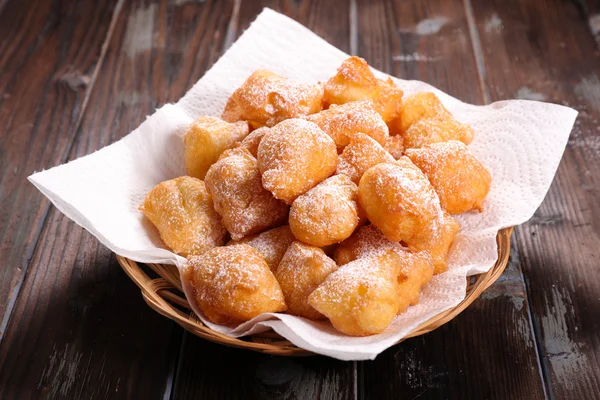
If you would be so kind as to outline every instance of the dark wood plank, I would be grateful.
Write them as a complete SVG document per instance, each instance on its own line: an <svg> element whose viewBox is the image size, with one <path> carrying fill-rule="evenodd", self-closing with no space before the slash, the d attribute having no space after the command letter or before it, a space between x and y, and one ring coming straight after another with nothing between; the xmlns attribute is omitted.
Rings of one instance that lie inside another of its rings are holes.
<svg viewBox="0 0 600 400"><path fill-rule="evenodd" d="M92 237L52 208L33 257L0 351L0 398L168 398L181 344L182 329L149 308L142 300L140 291L121 270L112 254ZM143 1L127 1L123 6L107 48L105 62L99 73L76 139L67 158L71 159L88 154L122 137L144 120L158 105L178 99L212 64L222 49L224 36L232 10L232 2L216 1L197 2ZM51 167L57 161L46 161L42 166Z"/></svg>
<svg viewBox="0 0 600 400"><path fill-rule="evenodd" d="M243 2L237 25L237 36L239 36L265 7L273 9L290 17L308 27L319 36L348 54L350 51L350 20L349 15L351 2L342 0L325 1L325 0L316 1L270 0L260 0L262 1Z"/></svg>
<svg viewBox="0 0 600 400"><path fill-rule="evenodd" d="M423 398L544 398L544 391L528 309L525 287L519 267L518 249L513 249L510 266L497 283L490 288L464 312L445 326L423 336L407 340L383 353L375 361L359 363L359 381L360 397L372 399ZM477 104L486 103L486 87L482 86L465 8L461 2L431 1L388 1L375 3L358 0L358 55L365 57L373 66L402 78L423 80L462 100Z"/></svg>
<svg viewBox="0 0 600 400"><path fill-rule="evenodd" d="M600 180L597 173L600 169L600 89L600 56L585 17L573 2L553 1L473 1L473 11L485 53L486 80L492 99L501 99L514 96L529 97L572 106L580 112L555 180L544 202L532 220L518 230L517 235L533 318L550 395L554 398L597 399L600 389L600 279L598 272L600 262Z"/></svg>
<svg viewBox="0 0 600 400"><path fill-rule="evenodd" d="M354 376L352 363L339 361L324 357L292 357L270 356L239 349L230 348L204 341L186 333L182 349L181 359L178 367L177 378L173 391L174 399L245 399L354 399Z"/></svg>
<svg viewBox="0 0 600 400"><path fill-rule="evenodd" d="M173 393L175 399L201 398L214 399L242 398L249 399L275 398L280 399L350 399L355 397L355 369L356 363L339 361L323 357L292 358L272 356L236 349L232 349L197 338L185 332ZM236 30L234 37L246 29L263 7L270 7L287 15L308 26L327 40L342 49L349 50L348 3L344 1L310 1L290 2L242 2L239 13L239 21L235 22Z"/></svg>
<svg viewBox="0 0 600 400"><path fill-rule="evenodd" d="M0 340L3 335L25 275L50 204L36 193L36 189L26 182L26 177L34 171L59 163L64 160L72 143L93 79L95 68L101 64L101 48L108 31L117 0L105 1L100 4L92 0L76 2L22 1L2 2L0 17L0 119L0 169L2 173L0 180L0 258L3 264L0 273Z"/></svg>

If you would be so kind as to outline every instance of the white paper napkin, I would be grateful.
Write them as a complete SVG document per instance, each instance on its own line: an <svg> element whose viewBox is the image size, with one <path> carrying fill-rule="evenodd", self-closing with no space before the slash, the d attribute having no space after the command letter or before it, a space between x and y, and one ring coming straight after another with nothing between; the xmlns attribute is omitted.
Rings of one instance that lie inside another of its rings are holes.
<svg viewBox="0 0 600 400"><path fill-rule="evenodd" d="M214 66L178 103L163 106L131 133L119 141L95 153L54 168L34 174L28 178L60 211L94 235L106 246L116 253L139 262L185 264L185 259L166 250L156 232L138 209L147 192L159 182L185 174L181 134L194 119L202 115L220 116L228 97L256 69L268 69L294 79L309 82L324 81L334 74L347 55L327 43L297 22L266 8L251 26ZM531 217L542 201L552 181L577 114L575 110L557 105L521 100L499 102L488 106L477 106L466 104L422 82L393 79L408 94L423 91L433 91L459 120L474 126L475 138L469 149L492 171L493 183L482 212L457 216L462 229L451 250L449 271L436 276L424 289L419 303L398 317L384 333L368 337L348 337L338 333L327 321L317 322L283 314L262 315L238 327L210 326L235 337L271 328L298 346L314 352L345 360L373 359L421 323L459 303L465 296L466 276L488 271L497 260L496 235L499 229L523 223Z"/></svg>

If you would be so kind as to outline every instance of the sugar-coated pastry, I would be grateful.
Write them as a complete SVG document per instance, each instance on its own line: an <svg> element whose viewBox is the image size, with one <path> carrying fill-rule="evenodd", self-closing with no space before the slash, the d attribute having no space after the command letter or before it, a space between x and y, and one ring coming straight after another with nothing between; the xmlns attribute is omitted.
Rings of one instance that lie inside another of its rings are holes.
<svg viewBox="0 0 600 400"><path fill-rule="evenodd" d="M144 214L155 226L166 245L176 253L185 257L193 255L199 255L212 248L223 244L227 233L226 229L223 225L220 217L213 208L213 201L203 182L198 179L185 176L162 182L152 189L147 195L140 209Z"/></svg>
<svg viewBox="0 0 600 400"><path fill-rule="evenodd" d="M216 163L212 165L206 175L205 181L206 187L213 199L215 210L221 215L223 223L229 232L233 240L238 240L248 235L261 232L267 229L281 225L285 222L288 212L288 207L283 201L275 199L271 193L263 188L257 161L246 148L239 147L234 149L227 150Z"/></svg>
<svg viewBox="0 0 600 400"><path fill-rule="evenodd" d="M238 241L231 241L226 245L231 245L244 243L253 247L258 250L265 260L273 273L275 273L283 256L288 248L295 240L295 238L287 224L261 233L245 237Z"/></svg>
<svg viewBox="0 0 600 400"><path fill-rule="evenodd" d="M286 119L309 115L320 111L323 94L322 86L316 84L300 83L266 70L257 70L231 95L222 114L223 119L230 122L245 120L254 128L265 126L273 126Z"/></svg>
<svg viewBox="0 0 600 400"><path fill-rule="evenodd" d="M321 129L332 137L340 151L350 142L352 137L358 132L368 135L383 146L387 143L389 135L388 127L381 117L375 109L371 100L363 100L337 105L331 105L328 109L309 116L307 120L316 123Z"/></svg>
<svg viewBox="0 0 600 400"><path fill-rule="evenodd" d="M482 210L484 200L489 191L491 183L491 175L487 169L468 149L462 142L452 140L445 142L431 144L418 149L409 149L406 154L413 162L426 175L439 196L442 207L451 214L459 214L471 210Z"/></svg>
<svg viewBox="0 0 600 400"><path fill-rule="evenodd" d="M277 198L290 204L299 196L304 193L335 172L338 157L334 141L314 123L301 119L288 119L278 124L269 130L260 142L257 155L259 168L261 172L263 186Z"/></svg>
<svg viewBox="0 0 600 400"><path fill-rule="evenodd" d="M459 140L468 145L473 139L474 133L472 128L468 125L459 122L453 116L442 104L435 94L428 92L422 92L411 96L403 100L399 118L391 123L392 134L402 134L405 148L417 148L428 144L453 140Z"/></svg>
<svg viewBox="0 0 600 400"><path fill-rule="evenodd" d="M398 288L399 308L398 313L402 313L411 305L417 305L422 286L426 284L431 280L434 270L433 261L428 251L413 252L397 243L389 240L373 225L369 225L360 228L349 238L337 246L334 256L336 263L341 266L360 258L373 257L389 251L397 253L396 262L400 267L398 277Z"/></svg>
<svg viewBox="0 0 600 400"><path fill-rule="evenodd" d="M354 183L358 184L362 176L366 170L375 165L386 162L394 162L394 157L376 141L367 135L359 132L350 139L350 142L339 156L336 174L346 174Z"/></svg>
<svg viewBox="0 0 600 400"><path fill-rule="evenodd" d="M469 125L463 124L457 121L449 112L445 111L434 116L436 117L419 120L409 127L403 136L405 148L418 148L428 144L442 142L450 140L459 140L468 145L472 140L474 135L473 130Z"/></svg>
<svg viewBox="0 0 600 400"><path fill-rule="evenodd" d="M253 131L241 141L240 146L248 149L251 154L255 157L257 157L258 147L261 141L265 134L269 131L269 127L261 127Z"/></svg>
<svg viewBox="0 0 600 400"><path fill-rule="evenodd" d="M185 153L185 162L187 173L190 176L203 179L210 166L214 163L225 150L233 147L236 143L244 138L249 132L248 123L241 121L242 122L229 123L215 117L206 116L198 119L189 127L184 137Z"/></svg>
<svg viewBox="0 0 600 400"><path fill-rule="evenodd" d="M201 256L192 257L188 261L191 272L186 273L194 290L194 296L199 308L208 320L217 324L235 324L249 320L262 313L271 312L281 312L287 309L282 291L279 284L265 261L257 250L246 244L219 247L208 251Z"/></svg>
<svg viewBox="0 0 600 400"><path fill-rule="evenodd" d="M405 133L412 124L422 119L434 118L438 113L447 111L437 96L431 92L421 92L404 98L402 104L400 111L400 116L397 122L398 122L399 133Z"/></svg>
<svg viewBox="0 0 600 400"><path fill-rule="evenodd" d="M368 218L388 239L398 242L418 239L422 232L439 213L439 200L436 193L424 174L406 157L392 163L384 163L373 166L364 173L359 184L359 202L365 211Z"/></svg>
<svg viewBox="0 0 600 400"><path fill-rule="evenodd" d="M287 313L306 318L316 320L325 318L322 314L316 311L308 302L309 295L333 272L338 268L335 262L324 253L320 248L312 246L296 241L287 250L280 263L275 275L281 287L288 308Z"/></svg>
<svg viewBox="0 0 600 400"><path fill-rule="evenodd" d="M394 83L390 78L386 80L377 79L364 59L354 56L345 60L338 69L336 75L329 79L325 85L324 102L326 106L333 104L342 104L364 99L372 99L375 108L386 123L397 118L402 100L403 92Z"/></svg>
<svg viewBox="0 0 600 400"><path fill-rule="evenodd" d="M317 247L322 247L340 242L350 236L359 223L359 212L357 202L358 187L345 175L335 175L327 179L296 199L292 204L289 217L289 224L292 232L297 239Z"/></svg>
<svg viewBox="0 0 600 400"><path fill-rule="evenodd" d="M384 147L395 159L401 158L404 154L404 137L401 135L394 135L388 137Z"/></svg>
<svg viewBox="0 0 600 400"><path fill-rule="evenodd" d="M339 244L336 248L334 254L334 259L339 266L343 265L360 258L377 255L379 253L391 250L394 251L400 251L404 248L397 242L393 242L386 238L380 230L375 225L371 224L357 229L350 237Z"/></svg>
<svg viewBox="0 0 600 400"><path fill-rule="evenodd" d="M398 313L404 312L409 306L418 304L422 287L431 281L434 273L434 264L431 256L428 251L414 252L405 249L402 251L397 252L397 260L400 266L400 271L398 275L398 288L399 308Z"/></svg>
<svg viewBox="0 0 600 400"><path fill-rule="evenodd" d="M388 327L398 312L400 306L398 276L400 267L397 262L397 254L391 251L374 256L361 258L344 265L329 275L325 281L309 296L309 304L330 319L331 323L338 331L351 336L365 336L380 333Z"/></svg>
<svg viewBox="0 0 600 400"><path fill-rule="evenodd" d="M442 211L439 216L432 221L429 226L424 229L424 233L420 238L411 240L406 242L409 248L414 251L426 251L430 253L434 264L434 274L438 274L444 272L448 269L448 265L447 261L449 252L455 237L460 230L460 226L456 220L446 211Z"/></svg>

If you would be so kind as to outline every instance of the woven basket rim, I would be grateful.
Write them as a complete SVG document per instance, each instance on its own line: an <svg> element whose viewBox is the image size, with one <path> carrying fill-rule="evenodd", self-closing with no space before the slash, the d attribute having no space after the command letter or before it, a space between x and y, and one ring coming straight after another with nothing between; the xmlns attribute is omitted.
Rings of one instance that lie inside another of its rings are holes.
<svg viewBox="0 0 600 400"><path fill-rule="evenodd" d="M158 277L150 277L138 263L127 258L117 255L117 260L125 272L141 290L143 298L148 305L160 314L172 320L193 334L213 342L232 347L242 348L254 351L277 355L296 356L314 355L314 353L296 346L273 331L269 331L242 338L233 338L209 328L193 313L182 291L178 269L174 265L162 264L146 264ZM510 254L510 240L514 227L500 229L497 235L498 253L498 258L495 264L488 272L468 277L467 282L466 296L458 305L440 313L418 326L395 344L397 344L409 338L425 334L441 326L454 318L463 311L480 296L483 291L494 283L506 268Z"/></svg>

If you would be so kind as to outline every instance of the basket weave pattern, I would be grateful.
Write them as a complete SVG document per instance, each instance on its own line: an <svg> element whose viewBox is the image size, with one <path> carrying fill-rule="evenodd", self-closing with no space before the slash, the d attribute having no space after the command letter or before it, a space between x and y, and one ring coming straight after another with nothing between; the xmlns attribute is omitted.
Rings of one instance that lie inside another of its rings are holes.
<svg viewBox="0 0 600 400"><path fill-rule="evenodd" d="M312 355L309 351L299 348L292 343L272 331L265 332L245 338L233 338L221 333L214 331L202 323L196 315L192 312L188 302L183 293L178 269L174 265L158 264L146 264L158 277L150 277L136 262L117 255L118 261L127 274L141 290L144 299L149 306L162 315L173 320L185 329L197 336L228 346L238 347L269 354L293 356ZM495 264L488 272L467 278L466 298L456 306L439 314L417 327L402 339L398 343L408 338L418 336L429 332L450 321L471 304L484 290L495 282L507 266L510 253L510 237L514 228L507 228L499 231L497 236L498 250L498 259Z"/></svg>

